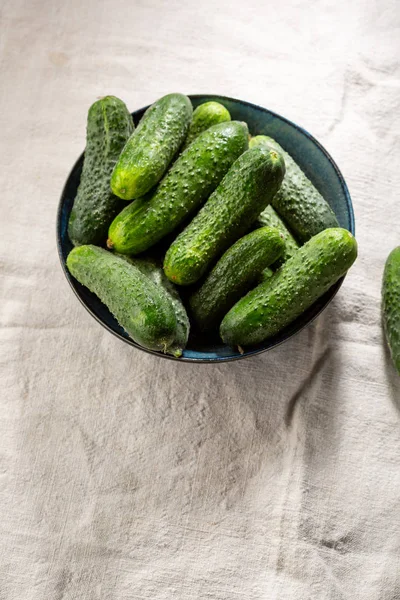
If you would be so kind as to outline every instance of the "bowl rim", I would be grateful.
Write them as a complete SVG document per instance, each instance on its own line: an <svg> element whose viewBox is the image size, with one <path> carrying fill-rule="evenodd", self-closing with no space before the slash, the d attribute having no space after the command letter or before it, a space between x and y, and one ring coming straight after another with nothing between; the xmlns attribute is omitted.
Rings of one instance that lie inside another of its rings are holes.
<svg viewBox="0 0 400 600"><path fill-rule="evenodd" d="M325 293L330 293L330 297L308 320L293 331L289 331L279 340L266 347L257 347L249 350L242 354L231 356L223 356L210 358L181 356L179 358L142 347L131 338L123 336L106 323L88 306L79 293L64 260L62 245L61 226L61 218L67 187L71 176L84 155L84 150L77 159L70 170L63 187L56 214L56 234L57 250L62 269L66 278L76 297L93 318L107 330L120 340L140 350L157 357L174 361L201 364L227 363L252 357L277 347L299 333L316 319L328 306L332 301L342 285L346 275L337 282ZM207 101L211 98L245 105L260 112L267 113L285 122L299 131L318 147L331 164L338 178L344 193L350 220L350 233L355 236L355 220L352 202L349 190L345 180L337 164L321 143L305 129L278 113L247 101L217 94L187 94L190 99ZM144 112L150 105L145 106L130 113L133 117L138 113Z"/></svg>

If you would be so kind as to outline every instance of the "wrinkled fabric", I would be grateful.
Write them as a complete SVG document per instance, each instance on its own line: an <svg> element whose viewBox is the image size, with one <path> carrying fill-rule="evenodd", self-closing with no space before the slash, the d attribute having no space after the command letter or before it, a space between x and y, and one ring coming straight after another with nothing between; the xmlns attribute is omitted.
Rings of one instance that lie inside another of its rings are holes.
<svg viewBox="0 0 400 600"><path fill-rule="evenodd" d="M0 334L0 600L207 600L299 600L393 600L400 597L400 383L384 346L380 318L380 288L384 262L391 249L400 243L400 8L396 0L262 2L121 0L55 2L18 0L2 4L0 16L1 271ZM173 91L230 95L270 108L306 128L329 150L345 176L354 202L359 257L335 300L313 324L279 348L247 360L221 365L180 364L142 353L111 336L78 304L60 268L54 237L57 202L70 168L84 147L87 108L98 97L114 93L133 111Z"/></svg>

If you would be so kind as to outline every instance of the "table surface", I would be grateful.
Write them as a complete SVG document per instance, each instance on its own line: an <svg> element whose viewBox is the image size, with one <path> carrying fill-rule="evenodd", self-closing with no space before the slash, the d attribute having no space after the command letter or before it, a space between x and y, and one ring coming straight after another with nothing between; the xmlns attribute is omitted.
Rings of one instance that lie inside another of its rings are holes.
<svg viewBox="0 0 400 600"><path fill-rule="evenodd" d="M136 600L329 599L392 600L400 597L400 384L385 349L380 321L380 288L384 262L391 249L399 244L400 199L400 8L396 0L373 0L267 3L260 0L186 2L151 0L60 1L16 0L0 7L1 280L0 327L0 596L1 600ZM333 303L311 326L277 349L246 361L222 365L178 364L142 353L118 341L97 324L75 299L59 266L55 240L55 216L61 189L73 162L84 147L87 107L100 95L115 94L134 110L172 91L221 94L248 100L282 114L311 132L333 156L347 180L355 208L359 258Z"/></svg>

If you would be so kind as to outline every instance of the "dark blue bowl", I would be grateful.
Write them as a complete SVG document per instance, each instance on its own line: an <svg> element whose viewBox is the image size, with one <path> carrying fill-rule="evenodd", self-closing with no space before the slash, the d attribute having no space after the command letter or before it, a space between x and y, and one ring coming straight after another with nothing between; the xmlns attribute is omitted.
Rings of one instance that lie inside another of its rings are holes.
<svg viewBox="0 0 400 600"><path fill-rule="evenodd" d="M83 161L83 153L74 165L63 190L57 214L57 240L59 255L64 272L75 294L91 315L102 325L121 340L141 350L172 360L192 362L219 362L243 359L270 349L285 341L315 319L334 297L341 285L344 278L338 282L310 308L277 335L263 343L248 349L243 354L217 340L190 339L187 348L179 359L142 348L129 337L120 326L104 304L86 288L80 284L71 276L66 267L66 259L72 247L67 231L68 220L80 179ZM277 140L291 155L328 202L334 211L341 226L355 234L354 216L350 195L343 177L334 161L320 143L303 129L286 119L264 108L239 100L215 95L190 95L194 108L205 101L217 100L227 107L233 119L247 122L251 135L266 134ZM132 113L136 125L147 107Z"/></svg>

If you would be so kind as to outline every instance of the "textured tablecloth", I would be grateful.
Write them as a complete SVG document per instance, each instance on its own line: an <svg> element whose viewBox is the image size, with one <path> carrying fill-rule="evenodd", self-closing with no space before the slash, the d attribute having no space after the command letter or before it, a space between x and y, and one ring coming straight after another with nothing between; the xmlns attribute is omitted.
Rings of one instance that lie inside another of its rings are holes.
<svg viewBox="0 0 400 600"><path fill-rule="evenodd" d="M0 452L0 600L214 600L327 599L393 600L400 597L400 384L384 348L380 320L380 282L385 258L400 239L400 6L397 0L372 0L305 2L136 0L77 1L19 0L2 2L0 44L1 243ZM65 177L84 146L87 108L100 95L116 94L134 110L171 91L226 94L261 104L304 126L323 143L342 169L354 201L360 256L334 302L314 324L277 349L246 361L217 366L174 363L142 353L112 337L77 303L60 268L55 243L56 208Z"/></svg>

